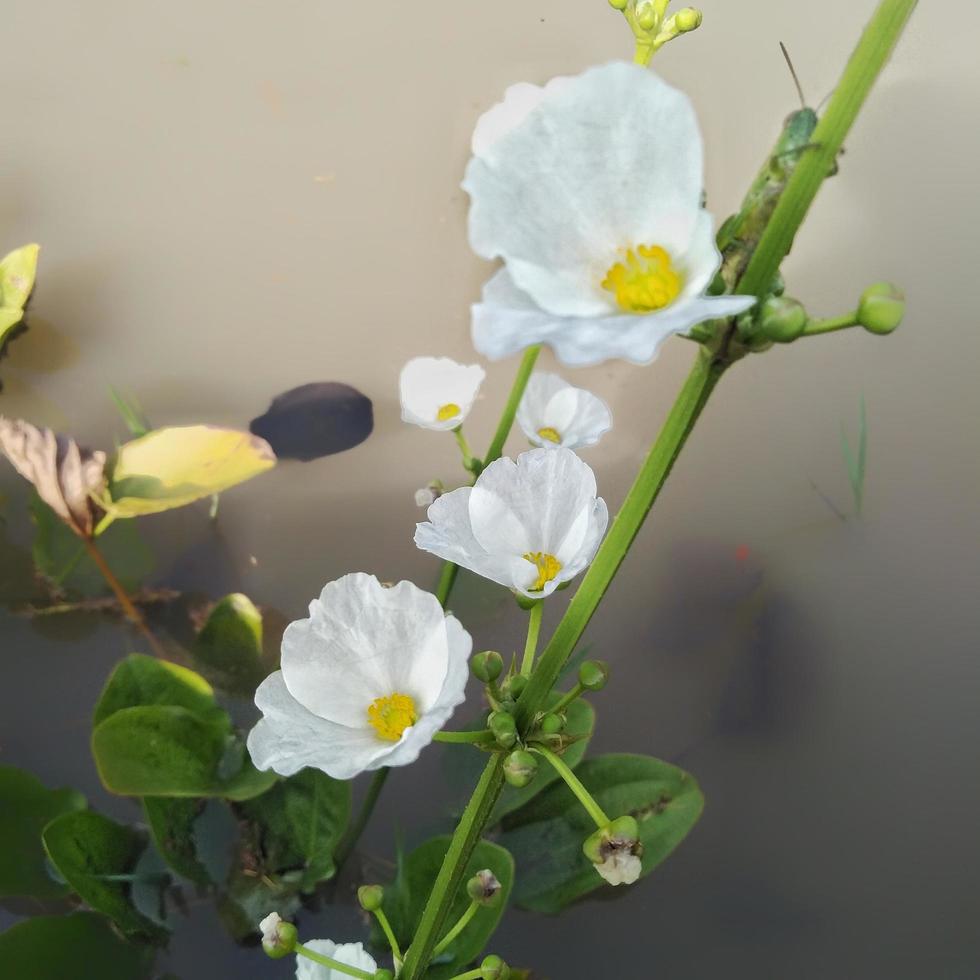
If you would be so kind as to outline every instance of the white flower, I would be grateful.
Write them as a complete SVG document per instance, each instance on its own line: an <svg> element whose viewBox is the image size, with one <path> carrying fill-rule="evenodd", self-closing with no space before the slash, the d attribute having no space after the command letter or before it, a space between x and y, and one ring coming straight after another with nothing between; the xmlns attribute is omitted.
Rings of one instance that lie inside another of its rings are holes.
<svg viewBox="0 0 980 980"><path fill-rule="evenodd" d="M612 885L633 884L639 879L642 869L641 858L627 850L611 849L602 864L593 865L600 876Z"/></svg>
<svg viewBox="0 0 980 980"><path fill-rule="evenodd" d="M263 945L274 949L279 943L279 926L283 921L280 915L276 912L272 912L260 921L259 926L262 938L261 941Z"/></svg>
<svg viewBox="0 0 980 980"><path fill-rule="evenodd" d="M281 668L261 682L254 699L264 716L248 735L248 749L256 767L289 776L306 767L317 768L338 779L349 779L362 771L412 763L463 700L472 640L455 617L445 614L437 599L406 581L387 589L373 576L355 572L325 586L319 598L310 603L310 618L291 623L283 634Z"/></svg>
<svg viewBox="0 0 980 980"><path fill-rule="evenodd" d="M486 283L481 303L473 308L473 342L480 353L495 360L537 343L548 343L565 364L581 366L619 357L640 365L655 358L664 339L710 319L734 315L754 305L752 297L704 296L722 260L714 242L712 217L701 207L703 188L702 143L694 111L686 96L643 67L614 62L572 78L556 78L542 88L526 84L515 86L479 122L473 136L473 153L463 185L471 197L469 228L471 247L484 258L503 258L505 266Z"/></svg>
<svg viewBox="0 0 980 980"><path fill-rule="evenodd" d="M303 944L307 949L349 966L363 970L373 975L378 969L377 963L364 949L362 943L336 944L329 940L313 940ZM349 975L314 962L301 956L297 956L296 980L349 980Z"/></svg>
<svg viewBox="0 0 980 980"><path fill-rule="evenodd" d="M597 497L594 472L570 450L558 450L534 449L519 456L516 463L508 458L499 459L485 469L472 487L463 487L441 496L428 510L429 523L418 524L415 539L417 546L534 599L546 596L586 568L594 556L609 521L605 502Z"/></svg>
<svg viewBox="0 0 980 980"><path fill-rule="evenodd" d="M478 365L462 365L448 358L421 357L410 360L400 374L400 396L403 421L425 428L438 431L452 430L463 422L471 410L485 376L485 371Z"/></svg>
<svg viewBox="0 0 980 980"><path fill-rule="evenodd" d="M593 445L612 427L612 416L609 407L603 400L584 389L574 387L555 374L535 372L530 378L516 415L518 423L531 442L544 448L562 447L576 449Z"/></svg>

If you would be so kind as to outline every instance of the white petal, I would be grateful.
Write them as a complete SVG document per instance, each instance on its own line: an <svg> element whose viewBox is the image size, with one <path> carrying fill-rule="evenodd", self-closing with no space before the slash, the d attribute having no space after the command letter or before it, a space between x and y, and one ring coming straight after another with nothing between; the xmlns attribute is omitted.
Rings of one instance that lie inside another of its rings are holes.
<svg viewBox="0 0 980 980"><path fill-rule="evenodd" d="M420 714L430 709L442 687L449 662L444 612L436 598L407 581L385 589L375 577L355 572L327 585L310 608L311 618L290 624L284 632L281 663L285 683L293 696L316 716L355 728L367 727L367 709L375 699L397 692L411 696Z"/></svg>
<svg viewBox="0 0 980 980"><path fill-rule="evenodd" d="M661 244L673 253L691 240L703 186L702 145L695 114L687 97L641 66L615 63L590 70L550 92L521 122L470 161L463 185L471 197L470 242L475 251L486 258L503 257L517 285L545 310L565 316L595 316L611 312L614 303L600 283L622 249L640 244Z"/></svg>
<svg viewBox="0 0 980 980"><path fill-rule="evenodd" d="M683 333L708 320L736 315L752 307L756 301L753 297L729 296L682 298L666 309L647 315L622 314L602 317L555 317L536 307L530 297L518 290L506 270L501 269L489 280L484 289L483 302L473 307L472 331L474 346L486 357L498 359L539 343L548 344L564 364L575 367L592 366L614 358L642 365L654 360L664 342L672 335Z"/></svg>
<svg viewBox="0 0 980 980"><path fill-rule="evenodd" d="M684 251L678 255L678 263L684 273L684 283L681 298L691 298L700 297L711 283L721 265L722 257L716 245L713 216L703 209L698 216L698 220L691 239Z"/></svg>
<svg viewBox="0 0 980 980"><path fill-rule="evenodd" d="M283 920L277 912L272 912L261 920L259 924L259 929L262 938L262 942L267 945L274 945L278 943L278 927Z"/></svg>
<svg viewBox="0 0 980 980"><path fill-rule="evenodd" d="M574 387L555 374L537 372L532 374L517 412L517 420L528 439L543 448L558 448L577 449L595 444L612 426L611 411L605 402L587 390ZM540 431L545 428L554 430L561 440L557 443L540 436Z"/></svg>
<svg viewBox="0 0 980 980"><path fill-rule="evenodd" d="M254 765L261 770L273 770L282 776L290 776L307 767L318 769L337 779L351 779L360 772L385 766L384 757L391 753L392 743L380 740L372 729L356 729L330 722L311 713L290 695L280 671L276 671L261 683L255 695L256 704L264 715L248 735L247 746Z"/></svg>
<svg viewBox="0 0 980 980"><path fill-rule="evenodd" d="M623 884L632 884L639 878L642 871L642 864L640 858L634 855L615 852L608 857L604 863L595 866L598 873L610 884L616 886Z"/></svg>
<svg viewBox="0 0 980 980"><path fill-rule="evenodd" d="M360 969L373 974L379 968L376 962L364 949L362 943L336 944L329 940L313 939L302 944L316 953L328 957L346 965ZM296 956L296 980L349 980L349 975L314 962L301 956Z"/></svg>
<svg viewBox="0 0 980 980"><path fill-rule="evenodd" d="M509 86L505 92L504 99L482 115L476 123L471 143L473 155L479 156L483 154L504 135L521 124L530 112L550 93L569 83L571 79L567 77L556 77L549 81L545 87L523 82Z"/></svg>
<svg viewBox="0 0 980 980"><path fill-rule="evenodd" d="M448 358L421 357L410 360L402 369L399 382L400 397L403 421L436 431L448 431L460 425L468 415L476 399L486 372L478 365L462 365ZM438 413L442 407L451 404L458 406L459 412L448 419L438 420Z"/></svg>

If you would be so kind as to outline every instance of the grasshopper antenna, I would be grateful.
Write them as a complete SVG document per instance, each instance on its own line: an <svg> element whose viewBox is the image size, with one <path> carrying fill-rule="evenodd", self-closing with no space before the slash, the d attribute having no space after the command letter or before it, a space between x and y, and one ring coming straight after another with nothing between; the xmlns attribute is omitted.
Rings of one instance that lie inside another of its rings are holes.
<svg viewBox="0 0 980 980"><path fill-rule="evenodd" d="M786 46L783 42L779 41L779 45L790 72L799 96L802 108L807 108L806 100L801 83L795 69Z"/></svg>

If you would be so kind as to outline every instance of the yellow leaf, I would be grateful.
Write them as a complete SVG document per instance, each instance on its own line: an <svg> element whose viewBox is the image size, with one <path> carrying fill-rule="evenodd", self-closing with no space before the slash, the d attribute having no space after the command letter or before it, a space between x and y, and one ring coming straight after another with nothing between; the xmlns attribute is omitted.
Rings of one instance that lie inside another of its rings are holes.
<svg viewBox="0 0 980 980"><path fill-rule="evenodd" d="M107 499L102 505L113 518L127 518L170 510L223 491L273 467L276 461L275 454L265 440L246 432L200 425L159 429L121 446L116 456Z"/></svg>
<svg viewBox="0 0 980 980"><path fill-rule="evenodd" d="M34 285L39 249L38 244L28 244L9 253L0 261L0 296L4 308L22 309L26 302Z"/></svg>

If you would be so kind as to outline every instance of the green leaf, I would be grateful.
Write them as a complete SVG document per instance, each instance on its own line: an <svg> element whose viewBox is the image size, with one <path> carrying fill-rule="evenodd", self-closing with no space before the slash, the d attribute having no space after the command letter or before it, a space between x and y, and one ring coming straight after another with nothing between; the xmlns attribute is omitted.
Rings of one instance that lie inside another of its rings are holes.
<svg viewBox="0 0 980 980"><path fill-rule="evenodd" d="M110 917L124 933L141 936L159 943L166 938L167 931L136 910L131 899L132 877L145 847L145 839L131 828L120 825L93 811L83 810L59 816L45 827L42 838L48 857L71 888L93 909Z"/></svg>
<svg viewBox="0 0 980 980"><path fill-rule="evenodd" d="M71 789L49 790L31 774L10 766L0 766L0 842L0 898L23 896L44 900L55 899L67 893L64 883L56 882L47 871L46 857L41 838L42 829L58 815L86 808L85 797Z"/></svg>
<svg viewBox="0 0 980 980"><path fill-rule="evenodd" d="M39 248L35 243L14 250L0 259L0 350L9 331L19 323L23 316L24 307L34 286Z"/></svg>
<svg viewBox="0 0 980 980"><path fill-rule="evenodd" d="M109 594L111 590L79 538L63 520L35 494L30 504L35 530L33 549L34 562L38 571L57 589L91 598ZM99 546L108 564L128 592L135 592L154 568L154 558L134 523L121 522L112 525L99 537Z"/></svg>
<svg viewBox="0 0 980 980"><path fill-rule="evenodd" d="M316 883L332 878L335 872L333 853L349 821L351 805L350 783L336 780L317 770L308 769L279 782L265 793L237 806L236 811L248 824L243 830L243 841L252 861L257 861L262 871L274 880L288 874L302 891L309 891Z"/></svg>
<svg viewBox="0 0 980 980"><path fill-rule="evenodd" d="M186 709L204 721L209 722L224 733L230 731L230 722L226 713L215 701L212 688L200 675L183 667L140 654L131 654L117 665L110 676L95 708L93 723L97 725L122 709L155 705L179 707Z"/></svg>
<svg viewBox="0 0 980 980"><path fill-rule="evenodd" d="M103 916L90 912L81 912L66 916L47 916L31 918L14 925L0 935L0 960L5 976L33 980L143 980L149 975L154 954L151 948L127 942L118 935Z"/></svg>
<svg viewBox="0 0 980 980"><path fill-rule="evenodd" d="M595 713L590 703L580 698L568 705L566 729L563 734L576 739L561 757L573 770L583 759L594 730ZM531 783L519 789L506 784L488 822L488 826L494 826L509 814L521 808L537 795L561 778L550 765L542 764ZM466 787L467 794L478 779L486 760L485 755L465 748L449 749L444 755L448 777L454 786ZM467 731L484 729L486 721L485 713L462 727ZM551 706L561 698L561 692L553 692L546 702Z"/></svg>
<svg viewBox="0 0 980 980"><path fill-rule="evenodd" d="M230 693L251 696L267 672L262 661L262 647L263 627L261 614L248 597L242 594L232 594L219 601L214 607L192 646L191 653L196 667L218 687Z"/></svg>
<svg viewBox="0 0 980 980"><path fill-rule="evenodd" d="M486 841L479 841L466 867L464 882L482 869L490 869L501 883L502 890L494 906L479 909L472 920L446 951L429 969L425 976L431 980L443 980L460 972L481 953L495 930L506 906L514 881L514 860L504 848ZM403 951L407 948L417 929L426 902L451 840L449 835L428 840L411 852L400 863L398 876L393 886L385 890L384 909ZM447 919L447 930L455 924L471 903L465 888L461 888L453 903Z"/></svg>
<svg viewBox="0 0 980 980"><path fill-rule="evenodd" d="M552 914L605 884L582 852L582 844L596 827L564 782L553 786L506 819L501 843L513 853L520 872L514 899L524 908ZM630 814L638 820L644 849L642 860L643 875L649 874L676 848L697 821L703 809L703 797L694 779L678 768L651 757L625 754L603 756L582 762L575 772L610 818Z"/></svg>
<svg viewBox="0 0 980 980"><path fill-rule="evenodd" d="M197 856L196 837L196 826L207 801L195 798L165 797L145 797L142 802L148 825L157 849L169 866L181 876L199 885L211 884L211 878L206 868Z"/></svg>
<svg viewBox="0 0 980 980"><path fill-rule="evenodd" d="M92 734L92 748L99 775L107 789L120 795L194 797L220 796L235 800L247 799L265 791L277 781L275 772L258 772L244 756L240 741L228 735L226 726L195 714L183 706L149 705L119 709L97 725ZM226 765L229 755L236 759L232 766Z"/></svg>
<svg viewBox="0 0 980 980"><path fill-rule="evenodd" d="M112 473L107 499L101 503L113 518L130 518L177 508L228 489L273 467L276 461L274 453L264 440L248 433L202 425L159 429L123 445L118 450Z"/></svg>

